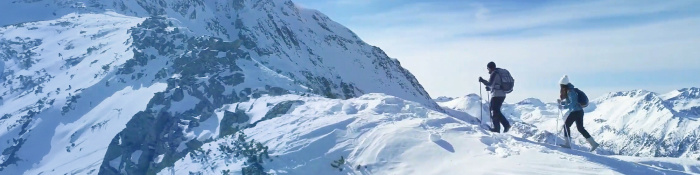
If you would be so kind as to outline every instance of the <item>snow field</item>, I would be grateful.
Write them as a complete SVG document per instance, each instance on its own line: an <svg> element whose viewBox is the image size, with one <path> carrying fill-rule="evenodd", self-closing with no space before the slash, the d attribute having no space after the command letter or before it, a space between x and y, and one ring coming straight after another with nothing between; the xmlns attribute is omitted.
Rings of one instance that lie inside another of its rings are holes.
<svg viewBox="0 0 700 175"><path fill-rule="evenodd" d="M257 99L252 108L249 103L238 105L240 109L251 109L252 119L256 115L265 115L263 111L254 105L273 104L290 100L300 100L306 103L294 107L286 114L279 117L259 122L256 127L243 130L248 136L269 146L272 161L267 161L263 164L267 171L274 174L463 174L555 174L563 173L576 174L675 174L695 173L692 167L699 167L699 163L687 163L688 169L661 168L642 163L623 160L624 156L604 156L578 150L563 149L556 146L534 142L514 135L490 133L475 125L423 107L417 103L382 94L368 94L357 98L345 100L328 99L320 97L304 97L293 95L278 97L264 97ZM236 159L214 158L205 163L194 161L197 159L189 156L177 162L172 170L163 170L160 174L195 172L214 173L224 170L239 170L243 165L242 160ZM216 149L218 144L226 143L231 139L225 138L204 145L203 149L215 155L222 154ZM329 165L335 160L339 160L342 156L345 161L341 171ZM680 163L661 159L657 160L672 168Z"/></svg>

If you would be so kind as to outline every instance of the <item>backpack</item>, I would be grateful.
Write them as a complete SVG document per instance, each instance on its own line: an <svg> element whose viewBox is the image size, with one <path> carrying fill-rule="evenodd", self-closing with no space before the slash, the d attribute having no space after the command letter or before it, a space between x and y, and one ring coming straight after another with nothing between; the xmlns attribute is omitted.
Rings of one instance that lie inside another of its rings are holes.
<svg viewBox="0 0 700 175"><path fill-rule="evenodd" d="M501 82L500 83L500 90L502 90L507 94L512 92L513 90L514 84L514 80L509 71L505 69L499 68L496 73L499 74Z"/></svg>
<svg viewBox="0 0 700 175"><path fill-rule="evenodd" d="M584 108L588 106L589 100L587 96L584 92L577 88L574 88L574 90L578 95L578 103Z"/></svg>

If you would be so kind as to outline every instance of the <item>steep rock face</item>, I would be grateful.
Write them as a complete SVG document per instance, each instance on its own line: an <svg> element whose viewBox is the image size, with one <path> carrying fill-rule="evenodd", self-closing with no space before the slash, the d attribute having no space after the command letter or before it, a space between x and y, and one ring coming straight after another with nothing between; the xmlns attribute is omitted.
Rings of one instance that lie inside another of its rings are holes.
<svg viewBox="0 0 700 175"><path fill-rule="evenodd" d="M317 11L297 8L291 1L203 1L107 0L73 1L24 0L0 3L0 14L19 17L0 21L0 57L4 64L1 93L0 122L0 146L3 150L0 162L0 172L14 174L63 173L153 174L199 148L202 144L224 137L237 135L241 129L256 127L257 118L250 118L245 111L231 111L218 117L219 110L227 104L255 100L263 96L294 94L342 99L357 97L367 93L378 92L417 102L437 110L436 105L417 81L397 60L388 57L381 49L366 44L349 30ZM295 102L281 103L275 110L282 114ZM260 171L260 166L248 166L250 172ZM30 15L17 15L23 11L37 11Z"/></svg>

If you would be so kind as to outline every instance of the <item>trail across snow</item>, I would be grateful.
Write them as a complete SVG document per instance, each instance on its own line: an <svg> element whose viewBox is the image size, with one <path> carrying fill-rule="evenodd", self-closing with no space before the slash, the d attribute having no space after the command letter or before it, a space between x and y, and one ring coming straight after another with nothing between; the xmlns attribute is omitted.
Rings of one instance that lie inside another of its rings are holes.
<svg viewBox="0 0 700 175"><path fill-rule="evenodd" d="M495 134L487 132L476 125L448 115L428 109L420 104L381 94L369 94L357 98L346 100L327 99L320 97L304 97L293 95L278 97L263 97L257 100L256 105L273 104L288 100L302 100L304 104L294 106L288 113L279 117L259 122L256 127L244 131L252 139L260 141L270 148L271 162L265 162L264 166L270 173L279 174L472 174L679 174L696 173L700 163L689 159L658 159L638 160L622 156L604 156L578 150L564 149L547 144L539 143L509 134ZM161 174L203 171L213 173L225 170L238 170L243 162L226 159L215 158L200 163L189 156L177 162L173 169L166 169ZM203 149L217 155L218 144L227 143L227 138L204 145ZM339 160L342 156L346 161L342 171L329 166L334 160ZM235 104L240 109L250 109L254 112L257 107L253 103ZM248 115L265 115L257 108L257 112ZM653 163L663 164L658 166Z"/></svg>
<svg viewBox="0 0 700 175"><path fill-rule="evenodd" d="M601 145L596 151L597 154L614 155L624 155L644 157L676 157L694 159L700 158L700 124L697 113L700 88L685 88L665 94L660 94L643 90L636 90L610 93L604 96L592 100L589 106L585 108L584 127ZM537 99L531 98L514 104L504 104L501 110L506 117L515 126L512 130L520 136L525 136L531 140L543 143L553 142L553 133L560 132L564 120L563 111L558 110L555 103L545 103ZM480 102L478 95L472 94L463 97L455 98L439 98L435 100L454 117L469 119L465 115L477 116L482 112L485 125L490 123L487 103L479 112ZM580 146L587 150L588 144L580 133L576 131L576 126L572 126L572 135L575 146Z"/></svg>

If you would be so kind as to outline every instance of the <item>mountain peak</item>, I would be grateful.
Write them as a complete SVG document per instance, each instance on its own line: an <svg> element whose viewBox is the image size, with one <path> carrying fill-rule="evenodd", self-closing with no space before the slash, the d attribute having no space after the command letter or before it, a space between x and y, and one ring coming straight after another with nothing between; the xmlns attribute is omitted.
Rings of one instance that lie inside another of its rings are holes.
<svg viewBox="0 0 700 175"><path fill-rule="evenodd" d="M604 101L608 99L619 97L635 97L648 95L651 93L653 94L654 92L642 89L637 89L635 90L624 91L612 92L607 94L603 96L598 99L595 100L598 101Z"/></svg>
<svg viewBox="0 0 700 175"><path fill-rule="evenodd" d="M455 99L454 97L440 96L434 99L435 102L444 102L451 101Z"/></svg>
<svg viewBox="0 0 700 175"><path fill-rule="evenodd" d="M678 90L681 94L680 95L687 98L700 98L700 88L692 87L690 88L685 88Z"/></svg>
<svg viewBox="0 0 700 175"><path fill-rule="evenodd" d="M627 104L639 107L640 108L649 110L652 109L659 110L657 111L667 110L672 113L675 112L672 105L665 100L664 96L657 93L641 89L637 89L639 90L623 91L610 93L595 100L594 99L594 103L599 104L608 103L623 104Z"/></svg>
<svg viewBox="0 0 700 175"><path fill-rule="evenodd" d="M668 100L687 99L696 99L700 98L700 88L692 87L690 88L684 88L672 91L661 95L664 100Z"/></svg>
<svg viewBox="0 0 700 175"><path fill-rule="evenodd" d="M526 105L541 106L545 106L545 102L544 104L540 99L534 98L529 98L525 99L515 104L520 105Z"/></svg>
<svg viewBox="0 0 700 175"><path fill-rule="evenodd" d="M662 97L666 102L672 106L674 110L684 116L696 117L700 116L700 88L690 87L692 88L685 88L673 91L662 95Z"/></svg>

